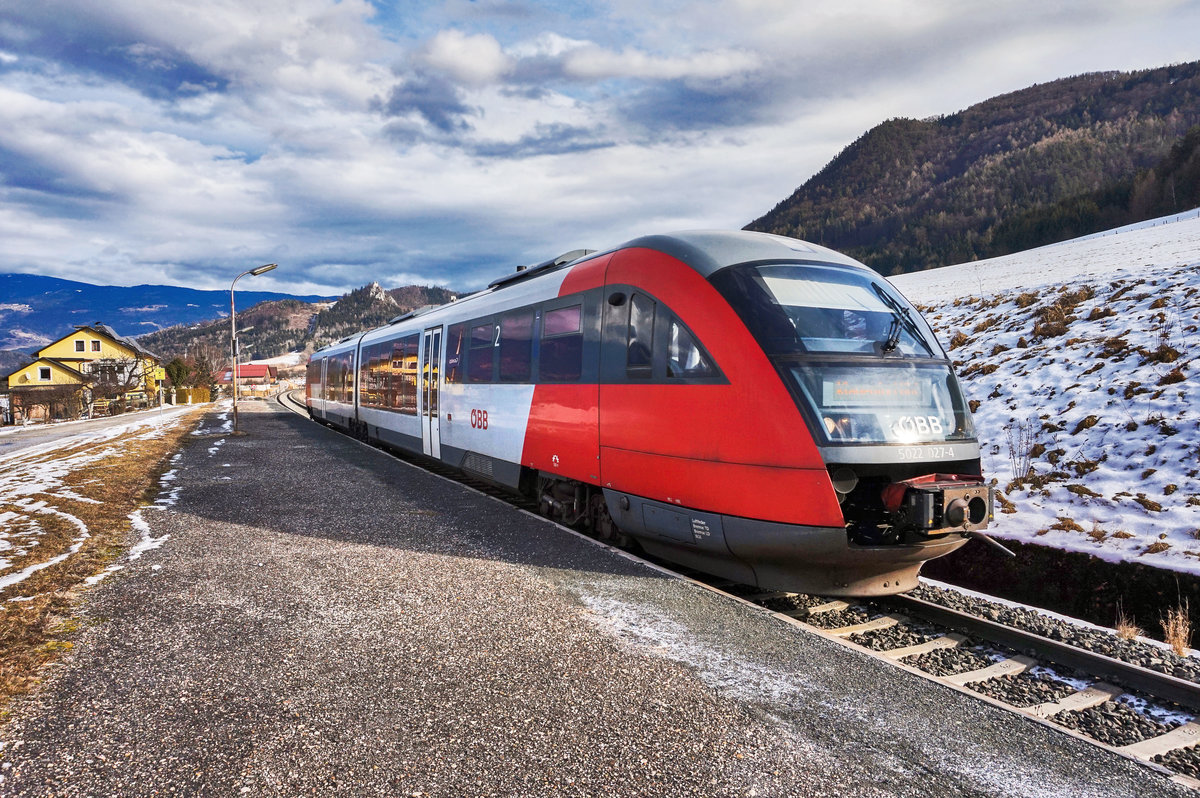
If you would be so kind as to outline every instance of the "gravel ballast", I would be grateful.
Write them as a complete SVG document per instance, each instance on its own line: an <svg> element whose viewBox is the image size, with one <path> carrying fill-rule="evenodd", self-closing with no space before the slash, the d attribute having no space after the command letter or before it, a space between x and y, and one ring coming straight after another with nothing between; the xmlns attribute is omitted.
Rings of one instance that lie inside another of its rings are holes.
<svg viewBox="0 0 1200 798"><path fill-rule="evenodd" d="M1200 683L1200 659L1190 656L1180 656L1166 648L1135 639L1122 639L1110 630L1093 628L1066 622L1026 607L1014 607L990 601L955 590L950 590L927 584L922 584L910 593L914 597L1031 632L1053 640L1062 642L1183 679Z"/></svg>
<svg viewBox="0 0 1200 798"><path fill-rule="evenodd" d="M1157 722L1138 712L1127 704L1119 700L1106 702L1096 707L1073 712L1060 712L1053 717L1054 722L1080 732L1100 741L1116 747L1129 745L1168 733L1180 724Z"/></svg>
<svg viewBox="0 0 1200 798"><path fill-rule="evenodd" d="M1022 673L996 678L967 685L970 689L1016 707L1025 708L1045 703L1056 702L1078 691L1076 687L1043 674Z"/></svg>
<svg viewBox="0 0 1200 798"><path fill-rule="evenodd" d="M1118 796L1191 794L1144 768L823 639L765 613L673 578L264 403L243 406L238 437L209 426L176 464L177 505L144 513L155 538L170 537L88 593L73 650L37 695L14 706L3 736L0 795L349 795L510 796L522 795L907 796Z"/></svg>

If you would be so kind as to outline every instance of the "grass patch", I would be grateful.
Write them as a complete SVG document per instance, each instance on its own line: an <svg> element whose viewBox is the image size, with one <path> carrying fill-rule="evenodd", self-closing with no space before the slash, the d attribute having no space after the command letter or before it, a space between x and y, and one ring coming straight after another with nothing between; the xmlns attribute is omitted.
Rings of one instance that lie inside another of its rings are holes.
<svg viewBox="0 0 1200 798"><path fill-rule="evenodd" d="M1075 521L1068 517L1058 517L1057 522L1049 527L1052 529L1064 531L1082 532L1085 530Z"/></svg>
<svg viewBox="0 0 1200 798"><path fill-rule="evenodd" d="M31 513L27 507L0 504L0 510L16 511L43 531L36 543L16 556L5 570L11 574L67 554L61 561L35 571L24 580L9 586L0 595L0 708L16 696L27 692L38 682L40 669L71 649L80 624L72 615L86 578L103 570L126 550L130 542L130 513L154 498L170 455L181 447L183 440L203 412L199 407L152 438L147 434L154 428L142 428L115 439L87 443L45 454L42 463L63 463L70 455L106 454L65 473L49 491L31 497L51 509L72 516L85 525L90 537L82 538L82 530L69 518L53 513Z"/></svg>
<svg viewBox="0 0 1200 798"><path fill-rule="evenodd" d="M1133 499L1147 511L1158 512L1162 512L1163 510L1161 504L1153 500L1149 499L1143 494L1139 494Z"/></svg>
<svg viewBox="0 0 1200 798"><path fill-rule="evenodd" d="M1143 636L1145 633L1143 629L1137 625L1135 621L1125 613L1121 602L1118 600L1117 609L1117 616L1115 626L1115 630L1118 637L1124 640L1133 640Z"/></svg>
<svg viewBox="0 0 1200 798"><path fill-rule="evenodd" d="M1165 618L1161 621L1165 641L1178 656L1186 656L1190 647L1191 631L1188 602L1185 598L1181 606L1169 609Z"/></svg>

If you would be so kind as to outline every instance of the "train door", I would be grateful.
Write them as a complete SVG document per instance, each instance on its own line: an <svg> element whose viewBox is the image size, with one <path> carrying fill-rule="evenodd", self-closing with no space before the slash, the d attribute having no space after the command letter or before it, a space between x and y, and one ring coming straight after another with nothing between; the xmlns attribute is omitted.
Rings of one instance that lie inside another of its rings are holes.
<svg viewBox="0 0 1200 798"><path fill-rule="evenodd" d="M424 454L440 459L440 407L439 398L441 377L440 372L442 328L436 327L424 331L422 338L421 353L422 357L421 372L422 376L421 401L422 444Z"/></svg>

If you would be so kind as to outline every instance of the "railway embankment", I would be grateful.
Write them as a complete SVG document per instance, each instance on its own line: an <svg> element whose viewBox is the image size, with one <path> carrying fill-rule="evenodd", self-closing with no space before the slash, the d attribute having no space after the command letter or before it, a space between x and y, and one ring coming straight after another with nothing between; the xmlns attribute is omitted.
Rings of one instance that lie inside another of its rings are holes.
<svg viewBox="0 0 1200 798"><path fill-rule="evenodd" d="M216 426L204 428L173 466L172 505L146 517L160 545L88 591L73 648L35 697L15 705L3 733L0 791L5 795L190 793L195 794L498 795L563 794L664 795L1099 795L1191 794L1152 771L949 689L929 683L613 551L265 404L246 406L236 438Z"/></svg>

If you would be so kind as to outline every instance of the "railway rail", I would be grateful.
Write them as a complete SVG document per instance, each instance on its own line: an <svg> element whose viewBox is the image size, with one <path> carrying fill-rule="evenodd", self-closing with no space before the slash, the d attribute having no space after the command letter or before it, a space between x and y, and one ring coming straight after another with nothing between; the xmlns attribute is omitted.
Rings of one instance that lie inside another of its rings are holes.
<svg viewBox="0 0 1200 798"><path fill-rule="evenodd" d="M784 592L758 592L753 588L689 573L681 575L712 591L773 614L788 623L955 690L960 691L1144 765L1188 787L1200 790L1200 684L903 593L862 603ZM1181 715L1196 713L1197 719L1169 724L1128 719L1132 705L1148 701L1176 704ZM535 513L537 508L485 483L421 460L418 465ZM1104 741L1089 724L1077 720L1099 715L1125 719L1128 730ZM278 394L276 399L289 410L308 417L302 390ZM1017 679L1058 683L1057 691L1040 684L1013 691ZM962 653L959 663L938 663L949 651ZM1117 701L1131 695L1141 696L1141 702ZM1040 694L1046 699L1029 701Z"/></svg>

